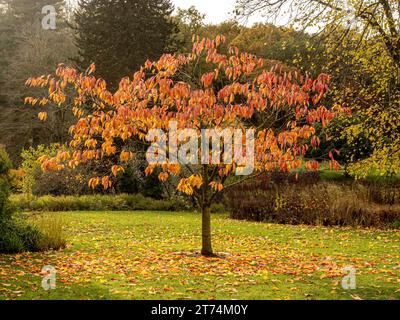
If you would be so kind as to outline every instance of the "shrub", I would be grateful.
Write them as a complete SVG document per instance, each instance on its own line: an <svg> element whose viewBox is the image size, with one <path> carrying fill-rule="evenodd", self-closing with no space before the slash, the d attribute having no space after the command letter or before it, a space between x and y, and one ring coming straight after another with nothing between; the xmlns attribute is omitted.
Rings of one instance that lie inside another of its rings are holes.
<svg viewBox="0 0 400 320"><path fill-rule="evenodd" d="M0 221L10 219L14 210L9 201L10 190L9 189L9 184L7 180L3 178L2 179L0 174Z"/></svg>
<svg viewBox="0 0 400 320"><path fill-rule="evenodd" d="M376 177L373 177L366 180L362 180L361 183L367 188L368 198L375 203L381 204L385 204L394 205L400 202L400 180L393 178L380 179Z"/></svg>
<svg viewBox="0 0 400 320"><path fill-rule="evenodd" d="M65 247L66 243L62 231L62 226L59 217L50 217L50 215L46 215L46 217L36 218L32 225L21 219L12 219L0 222L0 253L16 253L26 251L35 252L40 251L44 251L52 249L56 250Z"/></svg>
<svg viewBox="0 0 400 320"><path fill-rule="evenodd" d="M31 147L21 152L22 164L22 170L24 171L24 175L22 181L22 193L32 194L33 189L35 185L35 181L41 173L40 165L37 161L38 158L44 155L55 156L59 149L60 149L61 145L57 144L53 144L47 147L43 145L40 145L36 148Z"/></svg>
<svg viewBox="0 0 400 320"><path fill-rule="evenodd" d="M159 200L163 198L163 185L158 178L159 170L155 170L151 175L145 175L144 173L147 166L147 162L143 155L138 155L137 158L131 160L129 164L126 168L124 173L119 176L115 186L115 190L119 193L134 194L140 193L147 197L157 199Z"/></svg>
<svg viewBox="0 0 400 320"><path fill-rule="evenodd" d="M42 214L40 215L35 215L33 219L33 223L40 232L42 233L43 237L39 240L38 244L38 248L40 251L51 250L57 250L66 247L66 242L63 230L63 222L60 216L52 214Z"/></svg>
<svg viewBox="0 0 400 320"><path fill-rule="evenodd" d="M11 163L7 155L4 150L0 150L0 253L15 253L23 251L37 251L48 248L44 244L50 241L48 236L40 231L35 225L29 225L26 221L13 217L14 208L10 205L9 198L10 190L9 177L10 179L9 171L11 168Z"/></svg>
<svg viewBox="0 0 400 320"><path fill-rule="evenodd" d="M391 225L392 228L400 229L400 219L398 219L394 221Z"/></svg>
<svg viewBox="0 0 400 320"><path fill-rule="evenodd" d="M48 146L40 145L36 148L30 148L22 152L21 156L23 160L21 169L14 172L19 174L24 173L21 178L20 188L23 193L39 196L51 195L55 196L70 195L82 195L93 194L93 190L89 188L87 183L91 177L96 175L98 171L102 173L106 160L95 160L79 167L74 169L67 167L63 170L50 172L43 172L37 159L43 155L54 156L61 150L66 150L66 147L59 144L52 144ZM162 199L163 195L163 186L158 177L157 171L148 176L144 175L144 171L147 163L145 158L132 161L123 174L120 174L116 182L115 189L116 193L141 193L148 197L156 199ZM113 192L111 190L105 192L100 186L95 192L101 194ZM14 184L18 184L17 178Z"/></svg>
<svg viewBox="0 0 400 320"><path fill-rule="evenodd" d="M8 155L4 149L0 147L0 175L6 175L12 167L12 163Z"/></svg>
<svg viewBox="0 0 400 320"><path fill-rule="evenodd" d="M349 181L345 182L322 181L309 179L303 179L301 175L297 181L291 181L291 175L274 180L270 177L265 177L235 188L227 193L232 218L288 224L334 225L349 226L393 226L395 221L400 219L400 203L388 204L380 198L379 201L374 201L378 189L377 185L372 185L362 182Z"/></svg>
<svg viewBox="0 0 400 320"><path fill-rule="evenodd" d="M13 217L2 219L0 221L0 253L16 253L24 251L40 251L40 244L44 239L44 235L34 226L30 225L24 220Z"/></svg>
<svg viewBox="0 0 400 320"><path fill-rule="evenodd" d="M10 177L9 172L12 166L11 162L7 154L4 150L0 149L0 252L7 253L18 252L26 250L37 250L36 246L42 235L35 228L15 219L12 217L13 211L13 207L11 206L8 198L10 194Z"/></svg>
<svg viewBox="0 0 400 320"><path fill-rule="evenodd" d="M23 184L23 180L25 173L23 169L11 169L10 172L10 182L11 188L13 192L22 192Z"/></svg>
<svg viewBox="0 0 400 320"><path fill-rule="evenodd" d="M211 213L223 213L227 212L227 211L225 207L222 203L214 203L212 204L210 209Z"/></svg>
<svg viewBox="0 0 400 320"><path fill-rule="evenodd" d="M90 193L92 193L87 184L89 178L87 174L88 171L85 168L81 167L75 170L67 169L60 171L48 173L42 172L36 177L34 185L32 189L32 194L37 196L48 195L60 196L61 195L80 195Z"/></svg>
<svg viewBox="0 0 400 320"><path fill-rule="evenodd" d="M48 146L40 145L36 148L30 148L21 152L22 162L22 169L24 173L22 177L22 192L27 194L42 195L52 194L53 195L72 195L83 194L91 192L87 185L87 180L89 179L88 172L91 171L84 167L74 170L67 168L61 171L49 173L43 172L37 160L40 157L44 155L55 156L57 152L67 148L59 144L52 144Z"/></svg>
<svg viewBox="0 0 400 320"><path fill-rule="evenodd" d="M11 196L11 202L19 211L46 211L50 212L65 211L108 211L139 210L166 211L183 211L191 209L191 205L181 198L176 198L169 200L157 200L145 197L141 194L131 195L126 194L114 195L103 195L98 194L94 195L72 196L45 196L39 197L23 195L15 195Z"/></svg>
<svg viewBox="0 0 400 320"><path fill-rule="evenodd" d="M13 223L1 221L0 224L0 253L14 253L24 251L25 247L23 240L19 234L19 229Z"/></svg>
<svg viewBox="0 0 400 320"><path fill-rule="evenodd" d="M7 154L4 150L0 148L0 222L10 218L12 213L11 206L10 208L8 197L9 199L10 192L9 175L9 171L12 167L12 164Z"/></svg>

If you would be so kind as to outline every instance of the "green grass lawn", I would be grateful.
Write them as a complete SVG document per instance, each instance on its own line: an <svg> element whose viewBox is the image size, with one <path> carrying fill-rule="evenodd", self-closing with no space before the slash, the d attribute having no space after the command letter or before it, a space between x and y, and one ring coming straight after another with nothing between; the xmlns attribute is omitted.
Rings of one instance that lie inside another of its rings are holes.
<svg viewBox="0 0 400 320"><path fill-rule="evenodd" d="M26 253L15 255L0 255L0 299L7 299L400 299L400 232L394 231L274 225L230 220L224 215L213 215L214 250L222 255L218 258L204 258L197 255L200 242L200 216L194 213L142 212L74 212L70 213L56 213L63 218L69 245L66 250L40 253ZM41 268L47 265L55 266L57 273L57 288L47 292L41 288ZM341 284L343 266L354 266L357 271L356 277L357 289L344 291Z"/></svg>

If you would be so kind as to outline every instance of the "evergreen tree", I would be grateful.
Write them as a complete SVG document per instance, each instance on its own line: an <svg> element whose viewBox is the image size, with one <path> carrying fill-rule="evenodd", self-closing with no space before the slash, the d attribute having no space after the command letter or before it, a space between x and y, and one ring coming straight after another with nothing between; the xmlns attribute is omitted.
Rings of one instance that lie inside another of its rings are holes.
<svg viewBox="0 0 400 320"><path fill-rule="evenodd" d="M24 107L24 98L33 94L37 90L31 90L25 85L25 81L33 75L39 76L48 73L56 67L58 63L70 63L69 58L76 56L72 30L67 26L66 1L56 0L0 0L0 63L1 67L0 72L0 144L5 146L13 162L17 165L20 160L19 156L21 149L40 144L63 141L59 138L68 133L69 124L64 118L45 126L38 120L37 115L32 109ZM42 20L48 12L42 14L42 8L50 4L56 8L56 30L45 30L42 26Z"/></svg>
<svg viewBox="0 0 400 320"><path fill-rule="evenodd" d="M75 14L76 42L79 49L80 58L77 62L82 70L86 69L91 63L95 62L98 75L105 79L115 88L122 77L131 75L148 59L156 59L164 52L168 50L177 27L171 18L173 7L170 0L80 0L78 9Z"/></svg>

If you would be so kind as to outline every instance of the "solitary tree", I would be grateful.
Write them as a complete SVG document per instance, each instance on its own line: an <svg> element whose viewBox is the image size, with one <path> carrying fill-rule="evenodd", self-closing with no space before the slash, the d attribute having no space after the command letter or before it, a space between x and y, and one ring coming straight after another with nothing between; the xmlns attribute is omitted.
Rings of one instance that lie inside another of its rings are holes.
<svg viewBox="0 0 400 320"><path fill-rule="evenodd" d="M130 149L134 142L153 142L147 153L149 163L145 174L151 174L156 168L160 170L159 179L165 181L172 176L179 177L178 190L193 197L202 211L202 255L212 255L210 207L217 194L224 190L264 172L274 170L289 171L304 166L312 171L318 169L318 162L304 157L309 146L317 148L320 141L315 135L314 124L321 122L324 126L339 113L344 111L341 107L327 108L319 104L328 89L329 76L322 74L314 80L296 73L284 72L279 65L269 70L263 69L263 60L246 53L240 53L237 48L231 48L229 55L220 54L218 49L224 40L222 35L213 40L194 37L193 52L186 55L164 55L156 62L149 61L130 78L123 78L116 93L108 92L105 80L95 78L92 74L95 70L93 64L86 74L78 74L75 69L63 66L58 67L55 76L32 78L27 81L28 85L49 88L45 98L26 98L28 103L45 105L50 100L61 105L65 104L67 88L73 88L72 111L78 119L70 130L72 137L70 144L71 151L64 151L53 157L40 157L43 170L61 170L66 166L74 168L83 163L101 158L115 159L110 167L110 173L101 177L94 177L88 182L91 187L101 186L105 189L110 188L118 173L124 171L124 164L136 155ZM44 120L47 115L42 111L38 116ZM331 153L333 167L338 166ZM255 127L254 118L261 119Z"/></svg>

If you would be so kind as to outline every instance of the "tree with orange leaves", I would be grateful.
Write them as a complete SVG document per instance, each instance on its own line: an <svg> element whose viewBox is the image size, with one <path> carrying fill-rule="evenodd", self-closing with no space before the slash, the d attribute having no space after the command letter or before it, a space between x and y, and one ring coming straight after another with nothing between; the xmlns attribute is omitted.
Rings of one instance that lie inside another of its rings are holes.
<svg viewBox="0 0 400 320"><path fill-rule="evenodd" d="M315 79L300 75L296 72L286 72L279 65L267 71L263 67L263 60L253 55L239 52L238 48L231 48L228 55L220 54L219 47L225 40L222 35L212 39L202 39L193 36L193 49L190 54L164 55L156 62L149 61L130 78L123 78L116 93L108 92L105 80L94 78L95 65L80 75L75 69L59 65L55 76L32 78L27 81L27 85L46 88L46 96L42 98L26 98L27 103L43 105L50 101L60 106L69 104L78 121L69 129L72 136L70 143L71 151L64 151L53 157L43 157L39 159L44 170L61 170L67 166L74 168L95 159L114 159L107 175L90 179L89 184L93 189L100 185L105 189L110 188L115 178L135 155L131 147L134 142L153 143L148 152L149 163L145 174L151 174L156 168L160 171L158 179L165 181L172 176L179 177L178 190L193 197L202 211L202 255L212 255L210 207L216 195L226 189L262 173L273 170L290 171L305 165L308 170L316 170L320 167L316 160L304 158L309 147L317 148L320 142L315 135L314 124L321 122L324 127L335 117L346 110L338 106L327 108L319 104L328 90L329 76L322 74ZM339 166L330 153L333 168ZM41 111L39 118L45 120L47 115ZM208 149L210 138L214 148Z"/></svg>

